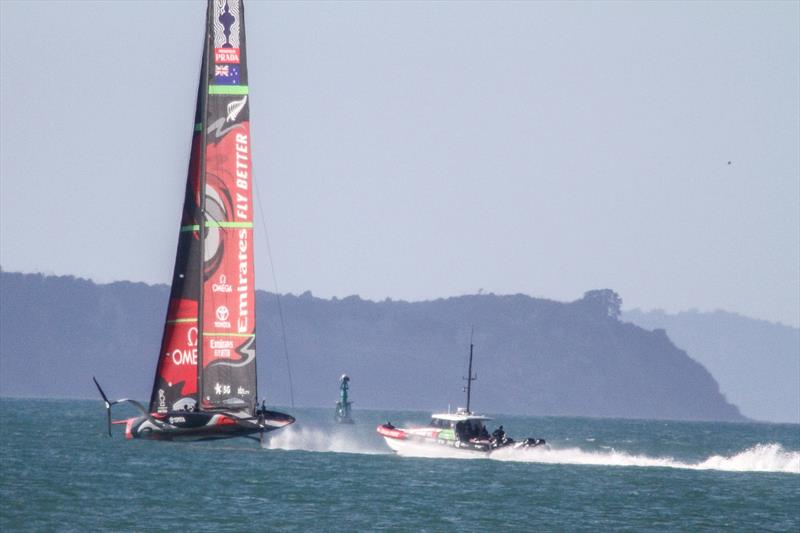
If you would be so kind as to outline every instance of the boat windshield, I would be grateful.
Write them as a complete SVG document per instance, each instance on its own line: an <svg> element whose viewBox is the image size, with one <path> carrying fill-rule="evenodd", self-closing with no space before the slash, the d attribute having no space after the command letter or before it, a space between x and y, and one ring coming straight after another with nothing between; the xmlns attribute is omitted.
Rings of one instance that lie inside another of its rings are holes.
<svg viewBox="0 0 800 533"><path fill-rule="evenodd" d="M487 438L488 440L489 436L482 421L473 419L473 420L464 421L457 424L456 430L460 437L464 440ZM458 426L462 425L463 424L460 433Z"/></svg>
<svg viewBox="0 0 800 533"><path fill-rule="evenodd" d="M451 429L455 430L456 435L459 440L466 441L473 439L489 439L490 436L482 420L474 419L463 420L461 421L446 420L438 418L432 418L430 424L431 427L446 429Z"/></svg>

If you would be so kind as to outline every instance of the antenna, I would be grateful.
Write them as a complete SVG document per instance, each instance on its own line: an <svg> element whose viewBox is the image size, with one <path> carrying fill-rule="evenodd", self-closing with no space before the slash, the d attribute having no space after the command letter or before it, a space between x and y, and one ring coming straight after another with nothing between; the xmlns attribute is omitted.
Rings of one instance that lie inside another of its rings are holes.
<svg viewBox="0 0 800 533"><path fill-rule="evenodd" d="M474 346L473 344L474 326L471 326L470 343L470 350L468 372L468 377L462 378L468 382L466 390L467 395L466 408L467 414L471 413L470 408L471 386L471 382L477 379L477 375L472 373L473 351Z"/></svg>

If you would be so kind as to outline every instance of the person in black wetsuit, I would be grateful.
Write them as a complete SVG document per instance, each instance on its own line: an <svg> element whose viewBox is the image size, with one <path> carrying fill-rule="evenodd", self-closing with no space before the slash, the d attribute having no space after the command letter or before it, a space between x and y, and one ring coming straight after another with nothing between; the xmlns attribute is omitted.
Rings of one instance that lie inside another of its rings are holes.
<svg viewBox="0 0 800 533"><path fill-rule="evenodd" d="M458 422L455 427L455 431L456 439L463 442L467 440L466 429L464 422Z"/></svg>
<svg viewBox="0 0 800 533"><path fill-rule="evenodd" d="M505 437L505 432L503 427L501 424L492 434L497 444L500 444L504 441Z"/></svg>

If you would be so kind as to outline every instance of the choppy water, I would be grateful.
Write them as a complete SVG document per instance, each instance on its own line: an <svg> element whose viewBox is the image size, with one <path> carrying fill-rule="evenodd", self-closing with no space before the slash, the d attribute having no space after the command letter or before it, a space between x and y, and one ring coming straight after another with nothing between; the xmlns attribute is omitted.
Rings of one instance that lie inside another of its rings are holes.
<svg viewBox="0 0 800 533"><path fill-rule="evenodd" d="M104 411L99 401L0 400L0 529L5 530L190 530L197 531L324 530L471 531L499 528L574 531L578 530L719 529L793 531L800 529L800 425L738 424L508 416L498 417L512 437L546 437L551 448L503 452L491 459L461 460L453 458L399 457L391 454L374 429L379 422L390 420L396 425L426 421L427 413L355 411L355 426L334 426L331 409L285 409L299 419L296 425L273 433L267 450L248 440L188 444L124 440L119 433L112 440L105 436Z"/></svg>

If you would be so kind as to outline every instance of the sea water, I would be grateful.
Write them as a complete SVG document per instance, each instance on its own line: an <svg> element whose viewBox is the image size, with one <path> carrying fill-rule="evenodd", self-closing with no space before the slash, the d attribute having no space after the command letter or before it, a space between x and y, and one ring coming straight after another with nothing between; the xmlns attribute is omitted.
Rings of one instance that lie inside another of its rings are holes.
<svg viewBox="0 0 800 533"><path fill-rule="evenodd" d="M449 457L427 457L424 449L413 451L411 458L393 455L374 429L387 420L398 426L427 422L429 413L355 410L353 426L336 425L331 409L283 408L299 420L295 425L272 433L266 448L246 438L204 443L125 441L118 425L113 438L107 438L104 409L99 401L0 399L0 528L4 531L172 530L189 531L365 531L385 529L396 531L483 531L503 528L510 531L651 530L723 530L800 531L800 425L507 416L496 415L489 431L501 422L510 436L545 438L549 447L524 450L503 450L488 458L465 460L454 450ZM134 414L123 407L115 415Z"/></svg>

